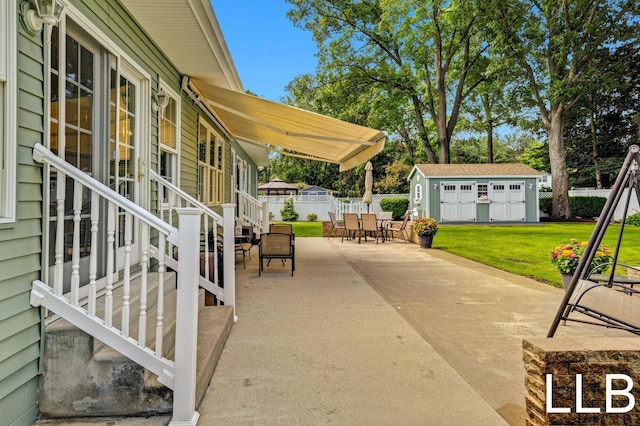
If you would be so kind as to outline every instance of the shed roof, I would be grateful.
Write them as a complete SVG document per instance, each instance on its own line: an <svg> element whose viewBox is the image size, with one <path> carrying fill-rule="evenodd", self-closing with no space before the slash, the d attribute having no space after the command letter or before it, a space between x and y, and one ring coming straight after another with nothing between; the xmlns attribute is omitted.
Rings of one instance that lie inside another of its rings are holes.
<svg viewBox="0 0 640 426"><path fill-rule="evenodd" d="M546 173L538 171L527 165L519 163L493 163L491 164L483 163L481 164L418 164L414 166L422 175L432 177L447 177L464 176L469 177L492 176L542 176Z"/></svg>

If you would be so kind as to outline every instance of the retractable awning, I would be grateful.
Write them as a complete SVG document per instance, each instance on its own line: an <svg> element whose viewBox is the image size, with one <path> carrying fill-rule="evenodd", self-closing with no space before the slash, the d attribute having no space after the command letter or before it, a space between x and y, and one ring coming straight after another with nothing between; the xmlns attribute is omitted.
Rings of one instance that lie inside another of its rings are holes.
<svg viewBox="0 0 640 426"><path fill-rule="evenodd" d="M386 137L381 131L343 121L224 88L194 78L189 80L188 84L199 96L199 100L211 106L214 112L229 133L239 140L273 150L283 154L340 164L340 171L347 170L365 162L383 149Z"/></svg>

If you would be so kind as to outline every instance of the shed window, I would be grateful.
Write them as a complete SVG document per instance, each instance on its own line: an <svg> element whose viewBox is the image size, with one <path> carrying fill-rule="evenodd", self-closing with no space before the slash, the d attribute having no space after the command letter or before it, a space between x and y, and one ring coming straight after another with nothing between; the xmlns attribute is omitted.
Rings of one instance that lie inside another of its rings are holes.
<svg viewBox="0 0 640 426"><path fill-rule="evenodd" d="M416 184L415 187L415 196L414 201L417 203L421 201L422 197L422 185L420 184Z"/></svg>
<svg viewBox="0 0 640 426"><path fill-rule="evenodd" d="M16 112L16 14L15 8L16 1L0 2L0 223L15 221L16 195L16 131L17 127Z"/></svg>
<svg viewBox="0 0 640 426"><path fill-rule="evenodd" d="M478 198L488 197L488 185L486 184L478 184L477 187L478 194Z"/></svg>

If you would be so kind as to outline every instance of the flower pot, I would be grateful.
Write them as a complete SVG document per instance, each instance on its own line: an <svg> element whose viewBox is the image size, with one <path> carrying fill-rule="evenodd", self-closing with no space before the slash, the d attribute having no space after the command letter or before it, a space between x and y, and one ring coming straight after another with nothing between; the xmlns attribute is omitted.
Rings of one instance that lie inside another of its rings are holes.
<svg viewBox="0 0 640 426"><path fill-rule="evenodd" d="M433 239L433 235L418 235L418 242L421 248L431 248Z"/></svg>
<svg viewBox="0 0 640 426"><path fill-rule="evenodd" d="M566 292L571 282L573 275L574 274L568 273L561 273L563 288Z"/></svg>

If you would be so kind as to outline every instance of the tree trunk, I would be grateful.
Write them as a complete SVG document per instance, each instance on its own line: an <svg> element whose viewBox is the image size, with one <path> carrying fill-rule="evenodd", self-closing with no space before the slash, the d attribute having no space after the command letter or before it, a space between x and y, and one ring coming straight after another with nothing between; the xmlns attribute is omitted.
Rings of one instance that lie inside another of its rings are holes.
<svg viewBox="0 0 640 426"><path fill-rule="evenodd" d="M493 142L493 123L491 103L488 94L484 93L482 96L482 102L485 112L485 116L487 123L486 129L487 135L487 163L494 163Z"/></svg>
<svg viewBox="0 0 640 426"><path fill-rule="evenodd" d="M439 138L439 164L450 164L450 144L449 139L447 135L443 138Z"/></svg>
<svg viewBox="0 0 640 426"><path fill-rule="evenodd" d="M494 161L493 146L493 124L491 120L489 120L487 124L487 129L486 127L487 135L487 163L493 163Z"/></svg>
<svg viewBox="0 0 640 426"><path fill-rule="evenodd" d="M592 143L592 158L594 166L596 183L596 189L602 189L602 177L601 172L599 168L598 161L597 137L596 127L595 122L596 121L594 111L590 118L590 127Z"/></svg>
<svg viewBox="0 0 640 426"><path fill-rule="evenodd" d="M552 107L551 120L548 130L549 150L552 180L553 201L552 202L552 217L557 218L568 218L571 216L569 207L568 198L569 180L566 165L566 159L563 136L563 126L562 107Z"/></svg>

